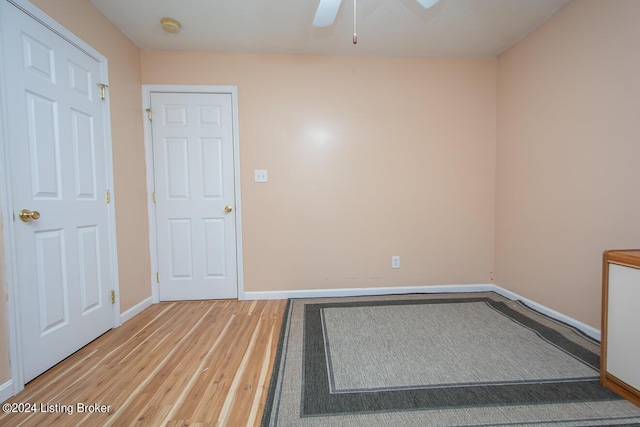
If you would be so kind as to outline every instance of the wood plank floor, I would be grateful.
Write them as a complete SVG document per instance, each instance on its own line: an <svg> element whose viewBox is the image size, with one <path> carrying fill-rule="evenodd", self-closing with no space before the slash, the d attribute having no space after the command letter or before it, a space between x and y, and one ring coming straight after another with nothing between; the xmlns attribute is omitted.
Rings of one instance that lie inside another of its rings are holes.
<svg viewBox="0 0 640 427"><path fill-rule="evenodd" d="M25 389L7 402L36 404L37 413L28 414L0 414L0 425L5 426L95 426L255 426L260 424L278 341L282 318L286 304L285 300L259 301L212 301L160 303L150 307L120 327L108 332L26 385ZM107 413L89 412L96 404Z"/></svg>

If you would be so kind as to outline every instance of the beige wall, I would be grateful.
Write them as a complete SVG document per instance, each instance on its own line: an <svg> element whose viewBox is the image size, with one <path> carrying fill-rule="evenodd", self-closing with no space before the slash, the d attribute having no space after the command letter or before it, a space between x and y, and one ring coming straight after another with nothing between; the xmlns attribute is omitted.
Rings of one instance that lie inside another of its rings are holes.
<svg viewBox="0 0 640 427"><path fill-rule="evenodd" d="M498 59L498 115L495 267L497 284L599 329L600 324L601 256L604 249L640 247L640 128L638 124L640 108L640 28L637 19L640 14L640 2L633 0L581 0L573 2L538 30Z"/></svg>
<svg viewBox="0 0 640 427"><path fill-rule="evenodd" d="M142 51L143 84L238 85L239 97L239 122L245 291L489 283L491 278L492 260L495 139L496 59L445 59L369 58ZM269 169L269 184L253 183L253 169ZM391 255L401 255L401 269L391 270Z"/></svg>

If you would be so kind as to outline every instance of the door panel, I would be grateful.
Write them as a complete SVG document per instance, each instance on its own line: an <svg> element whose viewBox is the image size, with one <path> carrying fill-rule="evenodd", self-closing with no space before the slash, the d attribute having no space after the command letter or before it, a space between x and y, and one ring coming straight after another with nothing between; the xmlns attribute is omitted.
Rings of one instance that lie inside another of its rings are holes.
<svg viewBox="0 0 640 427"><path fill-rule="evenodd" d="M222 138L201 138L201 153L203 177L203 198L208 199L216 199L220 200L223 196L224 192L222 171L223 171Z"/></svg>
<svg viewBox="0 0 640 427"><path fill-rule="evenodd" d="M171 279L193 279L192 266L193 268L191 251L192 245L192 236L191 223L190 219L169 219L171 237L170 242L171 266Z"/></svg>
<svg viewBox="0 0 640 427"><path fill-rule="evenodd" d="M24 55L25 71L33 74L55 84L54 60L54 50L45 42L41 42L25 34L22 38L23 49Z"/></svg>
<svg viewBox="0 0 640 427"><path fill-rule="evenodd" d="M68 323L69 319L68 312L68 301L66 265L64 261L64 230L48 230L35 232L35 247L36 251L35 268L38 273L37 277L40 312L41 334L46 335L52 330Z"/></svg>
<svg viewBox="0 0 640 427"><path fill-rule="evenodd" d="M190 196L190 185L188 153L188 140L185 138L168 138L164 141L165 145L166 171L167 173L166 180L166 184L167 188L166 192L168 199L178 199L189 200Z"/></svg>
<svg viewBox="0 0 640 427"><path fill-rule="evenodd" d="M160 300L237 298L237 271L235 211L225 212L225 206L235 206L232 107L230 94L176 93L151 93L151 105L154 116L152 126L156 199L156 217L159 269Z"/></svg>
<svg viewBox="0 0 640 427"><path fill-rule="evenodd" d="M30 151L31 174L34 199L60 199L60 155L59 138L57 130L58 105L55 101L47 99L32 93L26 92L27 119L28 139Z"/></svg>
<svg viewBox="0 0 640 427"><path fill-rule="evenodd" d="M226 264L224 221L220 219L204 219L205 229L205 237L206 276L209 277L224 277L226 274L225 268Z"/></svg>
<svg viewBox="0 0 640 427"><path fill-rule="evenodd" d="M91 71L83 67L83 66L72 61L68 61L69 71L70 89L74 91L76 95L78 95L90 101L92 101L93 88L91 87L92 81L92 76Z"/></svg>
<svg viewBox="0 0 640 427"><path fill-rule="evenodd" d="M7 113L7 135L11 182L11 203L14 210L14 229L16 272L19 300L16 304L19 313L24 379L29 381L91 341L113 326L114 313L109 296L114 279L111 268L111 247L108 206L103 195L108 183L108 142L105 138L105 132L108 103L100 99L98 86L102 64L7 1L2 0L2 13L3 71L6 83ZM22 208L39 212L40 217L23 223L18 214Z"/></svg>
<svg viewBox="0 0 640 427"><path fill-rule="evenodd" d="M101 282L100 265L101 256L100 252L99 229L94 226L78 227L79 264L80 272L81 309L83 314L87 314L92 310L99 309L101 302L101 296L100 291L105 285Z"/></svg>
<svg viewBox="0 0 640 427"><path fill-rule="evenodd" d="M93 118L81 111L71 110L71 127L73 150L75 189L76 200L82 199L93 200L97 200L96 187L95 164L95 140L93 130Z"/></svg>

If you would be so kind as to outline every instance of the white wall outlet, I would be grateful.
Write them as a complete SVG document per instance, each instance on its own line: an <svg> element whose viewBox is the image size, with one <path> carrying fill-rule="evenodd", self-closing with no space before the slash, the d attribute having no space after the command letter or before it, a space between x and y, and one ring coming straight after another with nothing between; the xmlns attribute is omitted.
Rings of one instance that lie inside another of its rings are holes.
<svg viewBox="0 0 640 427"><path fill-rule="evenodd" d="M392 260L391 265L393 269L399 269L400 267L400 256L392 256Z"/></svg>
<svg viewBox="0 0 640 427"><path fill-rule="evenodd" d="M263 183L268 182L268 174L267 170L256 170L258 169L254 170L254 182L259 183Z"/></svg>

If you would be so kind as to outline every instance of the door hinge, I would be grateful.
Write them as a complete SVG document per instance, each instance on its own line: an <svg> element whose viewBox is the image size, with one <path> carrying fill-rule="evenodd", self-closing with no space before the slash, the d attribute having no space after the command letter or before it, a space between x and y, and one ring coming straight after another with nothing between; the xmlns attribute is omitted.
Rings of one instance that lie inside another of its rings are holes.
<svg viewBox="0 0 640 427"><path fill-rule="evenodd" d="M155 205L156 202L156 195L155 190L152 194L152 200Z"/></svg>
<svg viewBox="0 0 640 427"><path fill-rule="evenodd" d="M108 88L108 85L104 84L98 84L98 85L100 89L100 96L102 100L106 99L106 88Z"/></svg>
<svg viewBox="0 0 640 427"><path fill-rule="evenodd" d="M151 108L147 108L145 111L147 112L148 120L151 121L152 121L152 112Z"/></svg>
<svg viewBox="0 0 640 427"><path fill-rule="evenodd" d="M106 203L110 203L111 201L111 199L110 190L106 190L105 193L105 195Z"/></svg>
<svg viewBox="0 0 640 427"><path fill-rule="evenodd" d="M115 290L111 290L110 295L110 299L112 304L115 304L116 300L115 294Z"/></svg>
<svg viewBox="0 0 640 427"><path fill-rule="evenodd" d="M157 272L156 275L156 282L159 283L159 272Z"/></svg>

